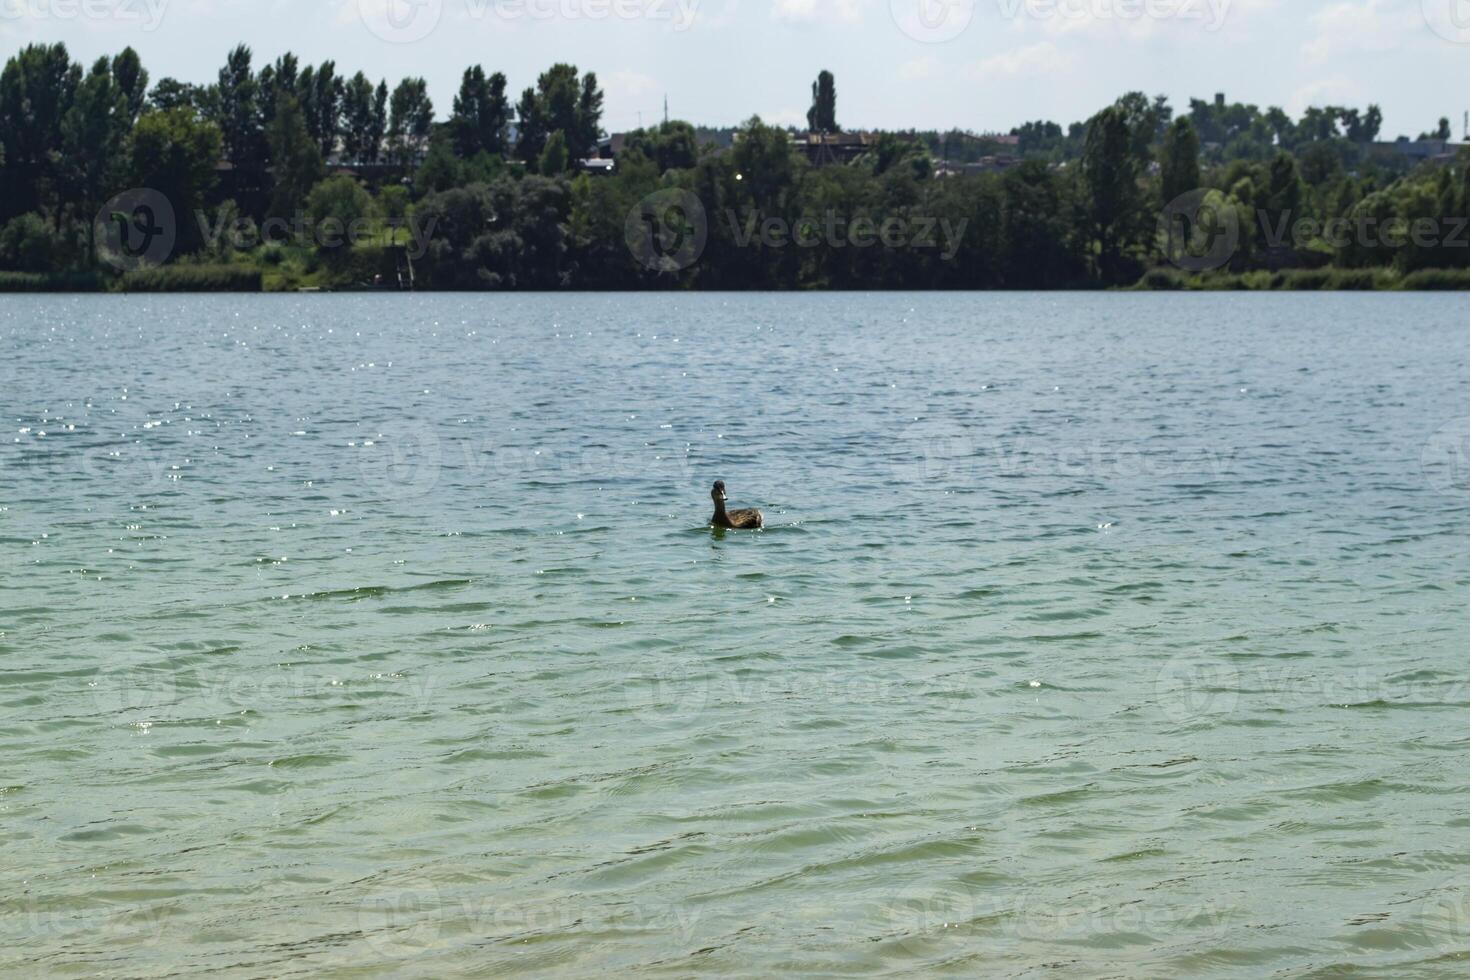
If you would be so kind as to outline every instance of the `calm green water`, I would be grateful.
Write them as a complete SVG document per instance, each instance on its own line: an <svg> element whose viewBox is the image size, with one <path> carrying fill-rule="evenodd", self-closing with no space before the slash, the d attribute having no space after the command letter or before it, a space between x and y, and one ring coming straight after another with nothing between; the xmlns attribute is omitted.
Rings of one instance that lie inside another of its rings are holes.
<svg viewBox="0 0 1470 980"><path fill-rule="evenodd" d="M8 297L0 303L0 940L0 975L650 975L1463 976L1470 967L1470 611L1470 336L1459 296L719 295L710 296ZM705 528L716 477L737 505L765 508L767 531L718 535Z"/></svg>

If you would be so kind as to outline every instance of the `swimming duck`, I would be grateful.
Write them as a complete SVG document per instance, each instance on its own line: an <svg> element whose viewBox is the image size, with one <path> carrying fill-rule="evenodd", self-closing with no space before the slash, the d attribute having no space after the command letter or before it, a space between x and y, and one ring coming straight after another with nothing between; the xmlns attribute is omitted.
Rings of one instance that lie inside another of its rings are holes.
<svg viewBox="0 0 1470 980"><path fill-rule="evenodd" d="M718 528L739 529L762 529L764 524L762 513L756 509L745 509L727 512L726 507L727 495L723 481L716 481L713 487L712 496L715 506L715 513L712 519L712 525Z"/></svg>

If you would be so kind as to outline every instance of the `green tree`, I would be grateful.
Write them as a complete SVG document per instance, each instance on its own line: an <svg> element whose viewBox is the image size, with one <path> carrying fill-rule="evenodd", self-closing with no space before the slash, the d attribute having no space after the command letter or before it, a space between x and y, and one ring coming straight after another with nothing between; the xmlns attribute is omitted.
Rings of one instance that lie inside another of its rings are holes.
<svg viewBox="0 0 1470 980"><path fill-rule="evenodd" d="M356 180L348 176L342 175L326 178L311 189L306 199L306 214L316 231L318 247L327 252L341 252L351 247L353 237L365 231L365 222L375 214L373 199Z"/></svg>
<svg viewBox="0 0 1470 980"><path fill-rule="evenodd" d="M192 251L199 244L200 232L194 217L204 206L207 196L215 185L217 163L221 154L222 134L215 123L203 120L191 109L181 107L167 110L145 112L129 134L125 155L126 185L154 189L168 199L174 210L178 226L178 248L184 252Z"/></svg>
<svg viewBox="0 0 1470 980"><path fill-rule="evenodd" d="M505 133L509 118L509 108L505 93L506 83L504 75L496 73L487 77L480 66L473 66L464 73L460 90L455 99L450 124L453 135L455 152L464 159L470 159L482 152L499 155L505 151Z"/></svg>
<svg viewBox="0 0 1470 980"><path fill-rule="evenodd" d="M1318 107L1308 107L1297 127L1297 133L1305 142L1318 142L1337 138L1340 134L1338 128L1338 113L1334 110Z"/></svg>
<svg viewBox="0 0 1470 980"><path fill-rule="evenodd" d="M556 176L567 171L569 163L569 157L564 136L561 131L556 131L550 135L537 162L537 171L546 176Z"/></svg>
<svg viewBox="0 0 1470 980"><path fill-rule="evenodd" d="M62 139L63 183L70 201L78 210L77 219L86 223L90 255L94 245L92 216L103 203L112 173L117 164L123 142L131 125L129 95L116 85L109 60L101 57L78 86L72 104L63 118L61 128Z"/></svg>
<svg viewBox="0 0 1470 980"><path fill-rule="evenodd" d="M302 111L308 133L317 144L321 155L325 160L335 153L341 128L342 104L346 84L336 73L335 62L328 60L317 67L307 66L296 78L295 94Z"/></svg>
<svg viewBox="0 0 1470 980"><path fill-rule="evenodd" d="M1143 160L1137 152L1137 141L1125 110L1113 105L1092 118L1089 124L1081 167L1087 194L1087 228L1092 240L1096 242L1097 270L1104 283L1124 282L1134 270L1128 255L1142 239L1145 222L1142 192L1138 183L1143 171Z"/></svg>
<svg viewBox="0 0 1470 980"><path fill-rule="evenodd" d="M58 230L39 213L28 213L13 218L0 229L0 268L41 274L55 273L77 264L79 251L76 236L65 230Z"/></svg>
<svg viewBox="0 0 1470 980"><path fill-rule="evenodd" d="M387 137L389 92L385 80L381 80L374 94L373 102L371 127L368 133L368 146L374 156L366 162L375 163L381 158L385 141Z"/></svg>
<svg viewBox="0 0 1470 980"><path fill-rule="evenodd" d="M595 73L589 72L583 76L577 105L575 130L566 134L570 152L575 160L593 155L602 136L601 119L605 95L599 87Z"/></svg>
<svg viewBox="0 0 1470 980"><path fill-rule="evenodd" d="M257 82L251 68L252 52L248 46L239 45L230 52L219 74L212 115L222 135L225 154L238 170L262 167L265 158L264 132L261 121Z"/></svg>
<svg viewBox="0 0 1470 980"><path fill-rule="evenodd" d="M456 154L453 148L452 137L441 127L435 131L431 137L427 153L414 175L414 187L419 194L440 192L468 183L465 164Z"/></svg>
<svg viewBox="0 0 1470 980"><path fill-rule="evenodd" d="M1448 141L1452 139L1452 131L1450 121L1447 117L1441 117L1435 130L1420 135L1419 140L1431 140Z"/></svg>
<svg viewBox="0 0 1470 980"><path fill-rule="evenodd" d="M772 216L779 215L795 182L796 161L786 131L767 125L758 117L752 117L739 132L732 154L736 176L747 200Z"/></svg>
<svg viewBox="0 0 1470 980"><path fill-rule="evenodd" d="M304 113L294 96L281 92L269 134L274 184L269 206L269 215L288 220L302 205L307 194L323 177L324 169L319 147L308 131Z"/></svg>
<svg viewBox="0 0 1470 980"><path fill-rule="evenodd" d="M905 168L917 179L926 179L932 175L933 163L927 146L922 142L891 133L884 133L879 138L875 150L867 155L874 175L879 176L901 167Z"/></svg>
<svg viewBox="0 0 1470 980"><path fill-rule="evenodd" d="M1383 117L1380 107L1375 104L1370 104L1366 113L1361 131L1362 141L1367 142L1373 142L1379 138Z"/></svg>
<svg viewBox="0 0 1470 980"><path fill-rule="evenodd" d="M1068 216L1072 204L1066 197L1066 186L1040 161L1027 161L1004 174L1002 227L1004 238L997 248L1005 267L1004 283L1011 287L1051 288L1082 282L1086 264L1071 244Z"/></svg>
<svg viewBox="0 0 1470 980"><path fill-rule="evenodd" d="M622 152L626 154L636 153L655 163L660 174L669 170L693 168L698 158L698 149L693 126L686 122L676 120L662 123L653 128L636 130L627 135Z"/></svg>
<svg viewBox="0 0 1470 980"><path fill-rule="evenodd" d="M8 60L0 76L0 148L3 152L4 169L0 187L0 219L36 210L56 198L60 173L61 123L70 107L81 78L81 68L71 62L65 45L29 45Z"/></svg>
<svg viewBox="0 0 1470 980"><path fill-rule="evenodd" d="M110 69L116 87L126 101L127 111L127 120L129 127L135 122L145 106L149 80L149 73L142 65L139 56L133 48L127 47L112 59Z"/></svg>
<svg viewBox="0 0 1470 980"><path fill-rule="evenodd" d="M534 166L544 146L548 131L540 100L534 88L527 88L523 92L517 105L517 115L519 122L519 136L516 148L518 157L527 164Z"/></svg>
<svg viewBox="0 0 1470 980"><path fill-rule="evenodd" d="M1123 113L1126 125L1132 135L1133 143L1132 152L1136 157L1147 160L1152 145L1163 138L1169 119L1173 116L1166 97L1161 95L1152 100L1142 92L1125 93L1114 105Z"/></svg>
<svg viewBox="0 0 1470 980"><path fill-rule="evenodd" d="M561 131L570 146L579 128L578 108L581 95L578 72L575 66L559 62L538 77L537 97L546 121L548 132Z"/></svg>
<svg viewBox="0 0 1470 980"><path fill-rule="evenodd" d="M268 128L274 120L279 93L296 94L299 75L299 60L293 53L286 52L269 65L262 69L257 78L257 98L262 126Z"/></svg>
<svg viewBox="0 0 1470 980"><path fill-rule="evenodd" d="M570 159L580 159L592 153L601 135L600 122L604 97L593 72L579 78L577 67L559 62L539 76L536 88L524 90L516 108L520 123L520 138L516 148L518 157L530 165L535 165L540 157L546 141L553 132L561 132Z"/></svg>
<svg viewBox="0 0 1470 980"><path fill-rule="evenodd" d="M379 158L381 137L376 127L374 86L362 72L358 72L345 85L343 96L342 148L345 160L354 163L374 163Z"/></svg>
<svg viewBox="0 0 1470 980"><path fill-rule="evenodd" d="M157 110L166 110L184 108L196 112L200 111L202 106L202 94L198 86L180 81L171 77L165 77L158 82L149 93L147 107Z"/></svg>
<svg viewBox="0 0 1470 980"><path fill-rule="evenodd" d="M1180 117L1166 130L1161 155L1160 182L1162 200L1166 205L1200 186L1199 143L1198 136L1189 117Z"/></svg>
<svg viewBox="0 0 1470 980"><path fill-rule="evenodd" d="M834 133L839 131L835 113L836 102L835 79L830 71L822 70L812 85L812 104L807 114L808 129L812 131L824 133Z"/></svg>
<svg viewBox="0 0 1470 980"><path fill-rule="evenodd" d="M1256 205L1257 220L1253 220L1250 225L1260 237L1270 231L1271 236L1280 238L1280 245L1274 245L1268 240L1259 240L1256 245L1263 251L1275 250L1278 254L1272 258L1273 266L1278 261L1280 249L1295 244L1290 236L1295 223L1306 216L1304 212L1304 188L1296 160L1291 154L1281 151L1271 160L1263 193L1257 196Z"/></svg>
<svg viewBox="0 0 1470 980"><path fill-rule="evenodd" d="M433 126L433 106L427 92L427 84L423 78L404 78L392 93L388 140L390 158L400 166L410 166L426 151Z"/></svg>
<svg viewBox="0 0 1470 980"><path fill-rule="evenodd" d="M400 184L391 184L381 187L378 193L377 209L390 228L397 229L403 225L409 213L409 195L407 189Z"/></svg>

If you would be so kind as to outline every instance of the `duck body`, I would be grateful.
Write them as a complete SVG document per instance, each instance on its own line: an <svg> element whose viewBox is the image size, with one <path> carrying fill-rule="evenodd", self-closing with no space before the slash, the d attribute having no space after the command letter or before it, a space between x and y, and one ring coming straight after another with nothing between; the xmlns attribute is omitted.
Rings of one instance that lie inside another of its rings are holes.
<svg viewBox="0 0 1470 980"><path fill-rule="evenodd" d="M727 495L722 481L716 481L711 495L715 506L715 512L711 522L714 527L729 529L762 529L764 525L763 514L757 509L746 509L727 511L726 507Z"/></svg>

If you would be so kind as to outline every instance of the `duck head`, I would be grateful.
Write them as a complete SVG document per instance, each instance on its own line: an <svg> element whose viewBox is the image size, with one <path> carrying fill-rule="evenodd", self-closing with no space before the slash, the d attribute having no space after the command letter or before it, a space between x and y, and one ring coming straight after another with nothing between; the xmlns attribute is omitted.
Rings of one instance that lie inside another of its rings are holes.
<svg viewBox="0 0 1470 980"><path fill-rule="evenodd" d="M724 481L716 481L713 486L711 495L713 500L717 506L723 505L728 498L725 489Z"/></svg>

